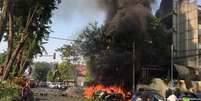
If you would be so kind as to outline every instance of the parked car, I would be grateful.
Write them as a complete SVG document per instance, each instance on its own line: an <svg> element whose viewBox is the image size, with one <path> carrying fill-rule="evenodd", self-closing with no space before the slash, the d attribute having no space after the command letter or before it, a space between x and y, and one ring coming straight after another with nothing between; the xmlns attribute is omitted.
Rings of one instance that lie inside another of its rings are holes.
<svg viewBox="0 0 201 101"><path fill-rule="evenodd" d="M63 89L64 90L68 88L68 86L67 85L63 83L63 85L62 83L60 89Z"/></svg>
<svg viewBox="0 0 201 101"><path fill-rule="evenodd" d="M40 82L39 85L39 87L45 88L49 86L48 85L46 82Z"/></svg>
<svg viewBox="0 0 201 101"><path fill-rule="evenodd" d="M49 84L49 88L53 88L51 89L56 88L57 88L57 87L56 83L53 83L53 82Z"/></svg>
<svg viewBox="0 0 201 101"><path fill-rule="evenodd" d="M165 100L163 96L158 93L157 91L151 90L147 90L143 91L139 91L135 93L134 94L132 97L132 101L147 101L147 99L150 99L150 101L164 101Z"/></svg>

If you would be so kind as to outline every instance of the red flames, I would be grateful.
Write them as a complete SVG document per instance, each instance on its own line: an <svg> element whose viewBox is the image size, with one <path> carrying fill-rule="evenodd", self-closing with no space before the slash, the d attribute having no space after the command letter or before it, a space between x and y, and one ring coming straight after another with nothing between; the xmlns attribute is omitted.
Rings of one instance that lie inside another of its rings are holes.
<svg viewBox="0 0 201 101"><path fill-rule="evenodd" d="M97 91L101 90L102 91L106 91L108 93L115 92L113 93L121 94L124 98L125 96L125 94L123 89L121 88L123 87L117 86L105 86L101 84L97 84L97 85L90 86L85 88L84 91L84 96L89 99L93 98L93 94Z"/></svg>

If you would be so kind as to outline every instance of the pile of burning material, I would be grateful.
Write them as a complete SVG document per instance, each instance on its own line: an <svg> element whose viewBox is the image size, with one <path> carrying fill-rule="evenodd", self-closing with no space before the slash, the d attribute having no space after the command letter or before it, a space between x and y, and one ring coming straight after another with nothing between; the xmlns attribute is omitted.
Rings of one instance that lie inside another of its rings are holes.
<svg viewBox="0 0 201 101"><path fill-rule="evenodd" d="M99 99L109 101L122 101L124 100L126 95L124 91L121 87L117 86L105 86L101 84L99 84L95 85L89 86L85 88L83 93L85 97L85 98L92 99Z"/></svg>

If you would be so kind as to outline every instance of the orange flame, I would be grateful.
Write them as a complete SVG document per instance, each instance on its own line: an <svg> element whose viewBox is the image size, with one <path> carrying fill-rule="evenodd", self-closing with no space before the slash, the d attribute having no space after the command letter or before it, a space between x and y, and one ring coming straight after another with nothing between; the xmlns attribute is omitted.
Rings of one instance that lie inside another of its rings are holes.
<svg viewBox="0 0 201 101"><path fill-rule="evenodd" d="M123 89L119 86L105 86L101 84L97 84L99 85L90 86L85 88L83 93L84 93L85 98L91 99L92 97L93 99L93 94L97 91L102 90L100 91L105 91L109 93L111 93L111 91L112 91L119 94L123 95L124 98L125 96L125 94Z"/></svg>

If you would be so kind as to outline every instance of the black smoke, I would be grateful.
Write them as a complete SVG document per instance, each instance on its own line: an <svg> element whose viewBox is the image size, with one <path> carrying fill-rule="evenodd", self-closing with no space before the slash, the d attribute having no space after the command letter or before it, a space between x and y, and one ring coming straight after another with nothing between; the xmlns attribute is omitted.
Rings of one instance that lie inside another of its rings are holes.
<svg viewBox="0 0 201 101"><path fill-rule="evenodd" d="M132 59L133 54L133 50L132 45L133 42L139 43L143 40L149 40L149 35L147 31L147 27L149 18L153 16L151 12L151 4L154 0L98 0L97 2L101 5L99 6L103 8L106 10L107 16L105 24L105 30L106 28L105 36L106 36L112 40L112 41L108 43L110 48L108 52L106 54L102 55L101 56L102 60L100 62L103 68L99 69L96 76L96 81L103 83L107 85L113 85L118 84L123 86L128 89L132 88L133 58ZM136 62L136 64L137 68L138 68L141 61L139 57L141 57L143 48L143 44L141 44L136 47L136 53L135 53L138 58ZM138 71L137 76L139 73ZM138 78L140 77L135 77Z"/></svg>
<svg viewBox="0 0 201 101"><path fill-rule="evenodd" d="M124 32L129 30L130 31L139 31L144 33L145 30L146 32L147 21L147 17L151 15L151 2L153 2L153 0L103 0L99 1L107 11L107 16L106 23L108 31L108 34L114 32Z"/></svg>

